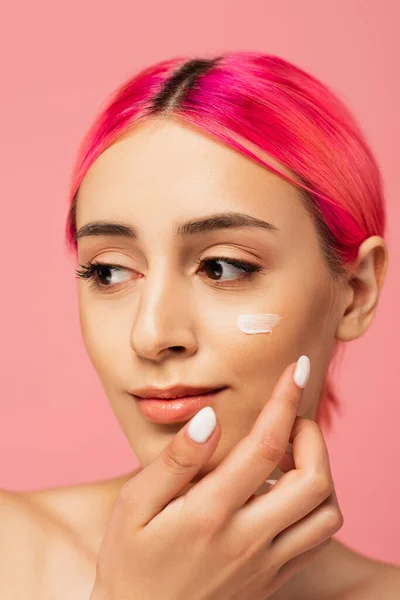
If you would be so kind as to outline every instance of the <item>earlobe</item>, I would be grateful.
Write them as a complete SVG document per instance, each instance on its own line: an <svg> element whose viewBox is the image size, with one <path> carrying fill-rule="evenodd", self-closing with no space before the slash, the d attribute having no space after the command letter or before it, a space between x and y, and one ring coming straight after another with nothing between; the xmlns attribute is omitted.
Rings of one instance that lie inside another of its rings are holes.
<svg viewBox="0 0 400 600"><path fill-rule="evenodd" d="M360 245L358 256L351 268L351 273L346 284L344 294L343 310L336 332L336 338L341 341L349 341L359 338L369 327L375 314L381 289L387 269L387 250L384 240L378 236L371 236Z"/></svg>

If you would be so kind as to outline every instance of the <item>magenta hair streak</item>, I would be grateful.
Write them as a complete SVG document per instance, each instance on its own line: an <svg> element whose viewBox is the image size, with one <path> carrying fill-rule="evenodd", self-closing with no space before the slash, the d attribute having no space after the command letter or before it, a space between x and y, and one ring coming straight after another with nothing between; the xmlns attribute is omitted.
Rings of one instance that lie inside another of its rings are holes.
<svg viewBox="0 0 400 600"><path fill-rule="evenodd" d="M372 235L384 236L385 210L380 173L375 158L354 118L347 107L326 85L300 68L277 56L251 51L245 52L229 52L213 58L176 57L150 66L135 74L113 93L82 141L72 175L66 233L68 248L76 252L75 207L79 187L88 169L100 154L123 134L148 117L172 115L225 143L302 189L324 230L324 240L328 239L338 263L345 265L357 256L358 249L363 240ZM268 154L294 174L290 177L263 159L263 153ZM325 395L335 404L335 399L328 387Z"/></svg>

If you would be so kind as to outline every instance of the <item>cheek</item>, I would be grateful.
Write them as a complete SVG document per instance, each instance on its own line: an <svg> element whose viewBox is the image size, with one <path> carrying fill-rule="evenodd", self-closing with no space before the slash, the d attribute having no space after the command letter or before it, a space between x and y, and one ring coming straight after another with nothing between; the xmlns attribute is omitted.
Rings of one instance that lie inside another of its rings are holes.
<svg viewBox="0 0 400 600"><path fill-rule="evenodd" d="M293 346L289 331L285 323L285 316L273 310L278 307L264 304L261 308L259 305L252 310L247 305L245 309L237 309L224 317L220 322L221 334L216 337L218 341L218 355L223 367L224 372L228 374L232 387L245 391L246 398L250 399L253 394L257 395L261 390L266 390L269 383L275 380L287 365L287 361L293 350Z"/></svg>
<svg viewBox="0 0 400 600"><path fill-rule="evenodd" d="M126 343L129 348L129 325L125 321L124 315L123 311L113 311L111 316L108 312L106 315L104 309L101 304L85 298L83 293L80 297L79 312L82 336L85 347L90 359L103 384L108 378L112 379L118 376L118 370L126 361Z"/></svg>
<svg viewBox="0 0 400 600"><path fill-rule="evenodd" d="M286 316L282 321L285 336L294 350L300 354L310 354L322 351L324 347L329 346L334 340L334 316L335 312L334 301L334 293L328 282L321 281L319 284L308 288L300 286L292 298L286 298L282 305L281 311Z"/></svg>
<svg viewBox="0 0 400 600"><path fill-rule="evenodd" d="M220 322L221 330L219 352L226 370L232 375L231 385L244 391L247 398L258 406L262 406L271 393L277 381L289 364L296 361L303 353L310 357L316 373L322 372L324 361L328 360L331 347L329 340L333 341L332 328L329 319L330 294L328 288L322 290L321 286L314 288L296 293L289 293L288 287L281 286L288 293L273 297L270 302L257 302L253 307L247 306L236 310ZM249 334L243 331L258 331L267 329L271 324L271 332ZM314 374L314 378L318 379L318 375Z"/></svg>
<svg viewBox="0 0 400 600"><path fill-rule="evenodd" d="M251 314L241 314L236 318L236 323L240 331L249 335L255 335L263 333L267 334L272 332L272 331L280 322L281 318L278 314L266 313L258 314L255 313Z"/></svg>

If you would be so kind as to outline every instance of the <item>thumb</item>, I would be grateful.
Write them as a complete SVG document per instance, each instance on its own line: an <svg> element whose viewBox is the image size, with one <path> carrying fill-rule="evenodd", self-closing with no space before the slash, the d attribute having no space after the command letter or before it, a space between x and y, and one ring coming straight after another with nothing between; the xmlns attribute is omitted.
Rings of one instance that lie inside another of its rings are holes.
<svg viewBox="0 0 400 600"><path fill-rule="evenodd" d="M199 411L175 436L171 442L163 449L156 459L144 468L123 486L123 496L135 510L131 516L138 527L142 527L148 523L179 494L214 453L220 437L221 427L217 420L216 415L212 407L206 406Z"/></svg>

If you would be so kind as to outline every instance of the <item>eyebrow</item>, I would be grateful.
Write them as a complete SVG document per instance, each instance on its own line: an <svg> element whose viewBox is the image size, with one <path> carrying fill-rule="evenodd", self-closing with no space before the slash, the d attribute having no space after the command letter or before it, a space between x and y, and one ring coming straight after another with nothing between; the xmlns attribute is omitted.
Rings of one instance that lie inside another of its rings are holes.
<svg viewBox="0 0 400 600"><path fill-rule="evenodd" d="M273 224L244 213L228 212L224 212L211 215L207 217L196 219L176 226L173 231L176 236L181 238L222 229L226 229L244 227L255 227L279 231ZM115 222L101 221L93 221L84 225L75 233L74 238L75 241L84 237L91 236L115 236L133 239L139 238L139 230L133 226Z"/></svg>

